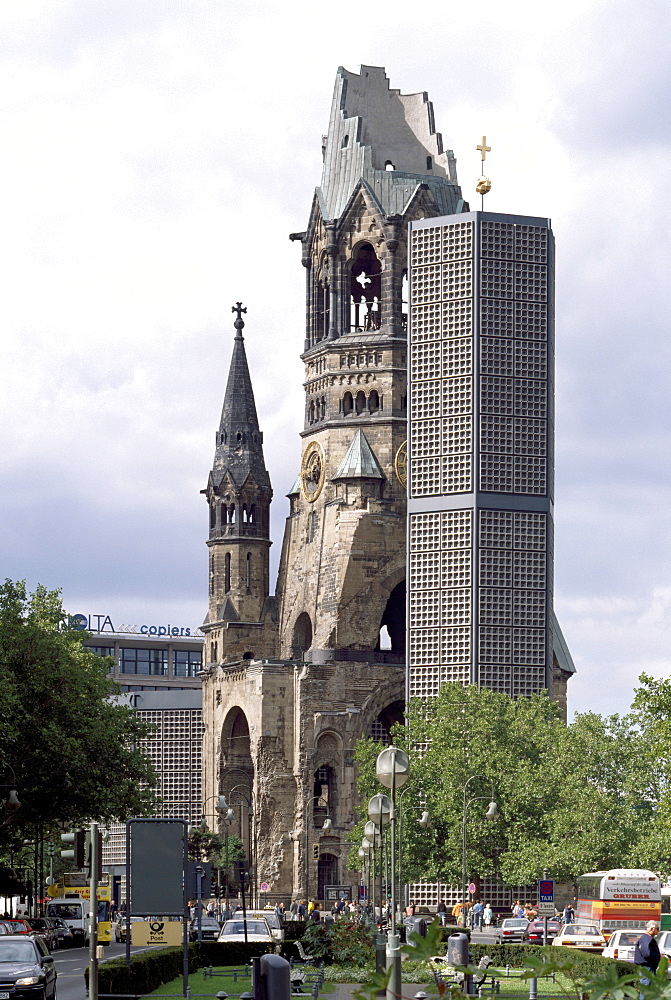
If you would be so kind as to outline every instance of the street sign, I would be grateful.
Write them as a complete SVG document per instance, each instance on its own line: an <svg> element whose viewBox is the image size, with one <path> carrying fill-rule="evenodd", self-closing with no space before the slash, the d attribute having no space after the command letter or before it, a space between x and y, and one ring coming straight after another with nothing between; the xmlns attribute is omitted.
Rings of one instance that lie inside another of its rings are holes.
<svg viewBox="0 0 671 1000"><path fill-rule="evenodd" d="M471 895L475 893L476 889L476 887L475 883L471 882L468 887L468 891Z"/></svg>
<svg viewBox="0 0 671 1000"><path fill-rule="evenodd" d="M260 891L266 893L269 891L270 887L269 883L264 881L260 885Z"/></svg>
<svg viewBox="0 0 671 1000"><path fill-rule="evenodd" d="M539 916L553 916L555 911L554 898L554 880L550 879L540 879L538 885L538 895L539 905L538 912Z"/></svg>
<svg viewBox="0 0 671 1000"><path fill-rule="evenodd" d="M177 946L182 944L183 933L181 920L175 920L169 921L155 920L153 921L139 921L131 923L131 942L133 946Z"/></svg>

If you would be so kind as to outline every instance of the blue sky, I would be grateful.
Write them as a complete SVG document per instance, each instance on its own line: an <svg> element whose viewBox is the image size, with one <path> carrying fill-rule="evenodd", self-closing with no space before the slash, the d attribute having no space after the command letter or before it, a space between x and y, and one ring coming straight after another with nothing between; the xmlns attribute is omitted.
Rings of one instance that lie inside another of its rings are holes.
<svg viewBox="0 0 671 1000"><path fill-rule="evenodd" d="M475 147L485 133L491 146L489 210L551 217L557 243L556 609L579 671L570 688L570 710L626 711L639 673L669 676L671 599L669 489L669 210L670 4L665 1L424 3L415 20L405 2L380 5L154 0L25 2L0 9L2 272L0 307L0 572L62 589L69 610L112 614L118 621L197 625L206 606L206 506L201 494L210 466L233 337L231 305L241 299L247 306L246 342L273 485L273 552L276 560L300 452L304 277L299 249L287 235L304 228L321 168L321 147L337 66L384 65L394 88L428 91L446 147L455 150L459 180L471 202L481 163Z"/></svg>

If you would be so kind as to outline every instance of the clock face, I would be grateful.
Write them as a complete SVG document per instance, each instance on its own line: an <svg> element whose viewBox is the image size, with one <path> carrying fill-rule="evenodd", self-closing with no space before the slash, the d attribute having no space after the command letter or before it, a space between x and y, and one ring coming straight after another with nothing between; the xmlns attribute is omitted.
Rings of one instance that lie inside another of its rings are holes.
<svg viewBox="0 0 671 1000"><path fill-rule="evenodd" d="M407 487L407 440L400 445L397 451L395 458L395 471L399 482L405 490Z"/></svg>
<svg viewBox="0 0 671 1000"><path fill-rule="evenodd" d="M313 441L309 444L304 453L301 465L300 481L302 496L309 502L314 502L322 492L325 476L325 458L324 453L319 443Z"/></svg>

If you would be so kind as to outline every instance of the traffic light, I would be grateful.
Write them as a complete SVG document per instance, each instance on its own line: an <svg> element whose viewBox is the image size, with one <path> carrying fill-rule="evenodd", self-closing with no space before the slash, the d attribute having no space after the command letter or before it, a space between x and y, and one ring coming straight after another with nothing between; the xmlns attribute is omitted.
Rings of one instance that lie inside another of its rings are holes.
<svg viewBox="0 0 671 1000"><path fill-rule="evenodd" d="M102 880L102 831L99 830L97 834L97 866L96 879L98 883ZM85 865L90 877L91 873L91 838L90 829L85 832Z"/></svg>
<svg viewBox="0 0 671 1000"><path fill-rule="evenodd" d="M85 831L83 829L72 832L61 834L61 841L65 849L61 849L61 858L67 861L72 861L75 868L80 869L84 868L86 855L85 848Z"/></svg>

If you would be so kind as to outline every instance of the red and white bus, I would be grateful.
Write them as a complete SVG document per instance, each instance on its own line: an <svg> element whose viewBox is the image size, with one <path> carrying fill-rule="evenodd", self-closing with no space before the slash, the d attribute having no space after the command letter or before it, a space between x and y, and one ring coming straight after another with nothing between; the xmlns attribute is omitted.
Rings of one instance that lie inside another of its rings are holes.
<svg viewBox="0 0 671 1000"><path fill-rule="evenodd" d="M575 921L596 926L607 937L618 928L642 928L650 920L660 921L661 909L661 886L659 877L650 871L641 869L612 869L614 870L588 873L577 879L577 902L575 914Z"/></svg>

